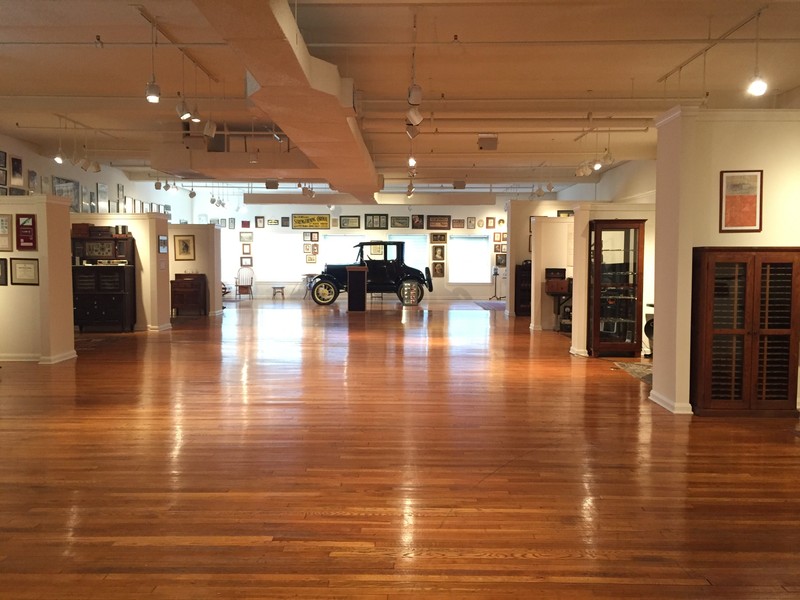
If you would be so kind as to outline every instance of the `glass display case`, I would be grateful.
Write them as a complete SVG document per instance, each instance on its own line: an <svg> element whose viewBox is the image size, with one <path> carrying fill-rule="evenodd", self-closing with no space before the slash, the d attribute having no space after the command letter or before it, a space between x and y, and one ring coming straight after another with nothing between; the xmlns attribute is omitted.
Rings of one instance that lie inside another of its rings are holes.
<svg viewBox="0 0 800 600"><path fill-rule="evenodd" d="M588 319L587 346L591 356L632 356L641 352L643 306L642 299L644 228L645 220L591 220L589 232Z"/></svg>

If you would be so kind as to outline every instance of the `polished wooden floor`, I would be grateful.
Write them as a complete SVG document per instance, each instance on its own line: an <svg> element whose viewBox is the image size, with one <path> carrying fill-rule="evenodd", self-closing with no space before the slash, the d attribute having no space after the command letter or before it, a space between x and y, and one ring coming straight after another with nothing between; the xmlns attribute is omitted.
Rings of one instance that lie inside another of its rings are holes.
<svg viewBox="0 0 800 600"><path fill-rule="evenodd" d="M468 302L429 304L404 311L397 303L374 304L366 314L347 314L345 297L333 309L289 300L230 303L221 317L179 317L167 333L78 334L78 360L51 366L4 362L0 371L0 599L225 599L320 598L797 599L800 595L800 440L795 419L700 419L672 415L647 400L649 387L606 360L570 357L567 338L552 332L531 333L526 323Z"/></svg>

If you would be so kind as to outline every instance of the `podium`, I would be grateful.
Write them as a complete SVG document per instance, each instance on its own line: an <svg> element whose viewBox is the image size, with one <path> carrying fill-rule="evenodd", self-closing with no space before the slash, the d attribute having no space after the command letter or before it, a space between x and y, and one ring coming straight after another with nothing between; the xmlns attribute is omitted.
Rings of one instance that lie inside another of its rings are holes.
<svg viewBox="0 0 800 600"><path fill-rule="evenodd" d="M348 307L348 311L353 312L362 312L366 311L367 286L367 276L368 268L365 266L350 266L346 267L347 275Z"/></svg>

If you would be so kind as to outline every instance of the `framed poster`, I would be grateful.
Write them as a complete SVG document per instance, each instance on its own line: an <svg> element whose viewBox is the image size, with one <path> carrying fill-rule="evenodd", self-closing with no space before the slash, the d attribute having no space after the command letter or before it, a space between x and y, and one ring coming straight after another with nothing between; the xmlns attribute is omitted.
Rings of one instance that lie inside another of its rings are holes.
<svg viewBox="0 0 800 600"><path fill-rule="evenodd" d="M447 243L447 233L430 233L430 241L432 244L439 243Z"/></svg>
<svg viewBox="0 0 800 600"><path fill-rule="evenodd" d="M412 229L424 229L424 215L420 214L415 214L411 216L411 225Z"/></svg>
<svg viewBox="0 0 800 600"><path fill-rule="evenodd" d="M174 256L176 261L191 261L195 260L195 235L174 235Z"/></svg>
<svg viewBox="0 0 800 600"><path fill-rule="evenodd" d="M81 205L80 200L80 186L78 182L56 176L52 176L52 194L56 196L65 197L69 198L71 202L70 210L73 212L80 212Z"/></svg>
<svg viewBox="0 0 800 600"><path fill-rule="evenodd" d="M8 259L2 258L0 261L0 286L8 286Z"/></svg>
<svg viewBox="0 0 800 600"><path fill-rule="evenodd" d="M448 215L427 215L427 228L434 230L451 230L451 217Z"/></svg>
<svg viewBox="0 0 800 600"><path fill-rule="evenodd" d="M751 171L720 171L720 215L719 232L760 232L762 228L762 209L763 171L759 170Z"/></svg>
<svg viewBox="0 0 800 600"><path fill-rule="evenodd" d="M330 214L292 214L291 219L291 225L292 229L330 229Z"/></svg>
<svg viewBox="0 0 800 600"><path fill-rule="evenodd" d="M290 225L290 218L288 217L281 217L280 222L281 220L281 227L287 227L287 229Z"/></svg>
<svg viewBox="0 0 800 600"><path fill-rule="evenodd" d="M248 220L242 220L241 225L242 228L245 229L249 229L250 227L250 221Z"/></svg>
<svg viewBox="0 0 800 600"><path fill-rule="evenodd" d="M432 261L445 261L445 245L432 245Z"/></svg>
<svg viewBox="0 0 800 600"><path fill-rule="evenodd" d="M35 170L28 170L28 190L32 193L40 192L40 178Z"/></svg>
<svg viewBox="0 0 800 600"><path fill-rule="evenodd" d="M255 219L255 227L258 228L264 228L265 226L265 217L261 216L256 216Z"/></svg>
<svg viewBox="0 0 800 600"><path fill-rule="evenodd" d="M241 231L239 234L239 241L242 243L252 243L253 241L253 232L249 232Z"/></svg>
<svg viewBox="0 0 800 600"><path fill-rule="evenodd" d="M0 186L7 186L8 184L7 170L4 169L0 169Z"/></svg>
<svg viewBox="0 0 800 600"><path fill-rule="evenodd" d="M309 254L307 255L306 256L306 263L316 263L317 261L317 256L313 254Z"/></svg>
<svg viewBox="0 0 800 600"><path fill-rule="evenodd" d="M168 235L158 235L158 254L168 254Z"/></svg>
<svg viewBox="0 0 800 600"><path fill-rule="evenodd" d="M12 245L13 223L11 214L0 214L0 251L12 251L13 249Z"/></svg>
<svg viewBox="0 0 800 600"><path fill-rule="evenodd" d="M16 249L19 251L35 251L37 247L36 215L32 214L17 214L15 217L16 241Z"/></svg>
<svg viewBox="0 0 800 600"><path fill-rule="evenodd" d="M252 256L244 256L240 257L240 266L243 267L252 267L253 265L253 260Z"/></svg>
<svg viewBox="0 0 800 600"><path fill-rule="evenodd" d="M438 278L445 276L445 262L432 262L432 277Z"/></svg>
<svg viewBox="0 0 800 600"><path fill-rule="evenodd" d="M229 219L228 217L228 228L231 229L235 229L236 223L236 221L234 217L230 217Z"/></svg>
<svg viewBox="0 0 800 600"><path fill-rule="evenodd" d="M5 151L0 151L0 169L5 169L6 167L7 159L7 155Z"/></svg>
<svg viewBox="0 0 800 600"><path fill-rule="evenodd" d="M10 162L11 166L10 181L10 186L24 187L23 166L22 158L14 156L12 156Z"/></svg>
<svg viewBox="0 0 800 600"><path fill-rule="evenodd" d="M11 258L11 285L30 285L39 286L39 263L38 259L29 259Z"/></svg>
<svg viewBox="0 0 800 600"><path fill-rule="evenodd" d="M388 214L365 214L364 225L364 229L369 230L387 230L389 226Z"/></svg>
<svg viewBox="0 0 800 600"><path fill-rule="evenodd" d="M486 219L486 223L485 225L487 229L494 229L495 227L495 218L493 217L487 217Z"/></svg>
<svg viewBox="0 0 800 600"><path fill-rule="evenodd" d="M476 227L476 218L474 217L468 217L466 220L467 229L475 229Z"/></svg>
<svg viewBox="0 0 800 600"><path fill-rule="evenodd" d="M361 224L360 220L360 216L347 216L343 215L339 217L339 229L360 229Z"/></svg>
<svg viewBox="0 0 800 600"><path fill-rule="evenodd" d="M507 265L507 255L505 254L496 254L496 263L495 263L497 267L506 267Z"/></svg>
<svg viewBox="0 0 800 600"><path fill-rule="evenodd" d="M249 243L243 243L242 246L242 254L245 255L250 255L251 253L251 244Z"/></svg>
<svg viewBox="0 0 800 600"><path fill-rule="evenodd" d="M393 228L409 228L411 224L409 216L392 216L390 219L390 226Z"/></svg>
<svg viewBox="0 0 800 600"><path fill-rule="evenodd" d="M453 219L452 222L452 226L454 229L459 228L465 228L466 223L466 219Z"/></svg>

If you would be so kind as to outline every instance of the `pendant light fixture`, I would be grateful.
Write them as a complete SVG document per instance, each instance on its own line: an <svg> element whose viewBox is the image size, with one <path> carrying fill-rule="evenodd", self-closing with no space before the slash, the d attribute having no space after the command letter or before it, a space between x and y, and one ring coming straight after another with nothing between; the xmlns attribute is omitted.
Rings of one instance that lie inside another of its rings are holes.
<svg viewBox="0 0 800 600"><path fill-rule="evenodd" d="M58 151L54 157L54 161L59 165L63 164L64 160L63 159L62 144L61 127L62 127L61 123L61 119L59 116L59 144Z"/></svg>
<svg viewBox="0 0 800 600"><path fill-rule="evenodd" d="M747 89L748 94L755 96L762 96L766 93L768 86L766 82L760 77L759 70L759 24L761 11L759 11L756 16L756 28L755 51L755 66L753 79L751 80Z"/></svg>
<svg viewBox="0 0 800 600"><path fill-rule="evenodd" d="M182 54L181 58L182 66L182 89L179 93L180 100L176 107L176 111L179 117L182 121L186 121L190 119L192 115L191 111L185 99L185 54Z"/></svg>
<svg viewBox="0 0 800 600"><path fill-rule="evenodd" d="M151 80L146 84L145 97L149 103L159 103L161 94L160 87L156 81L155 72L155 50L157 42L157 33L156 22L153 20L151 27Z"/></svg>

